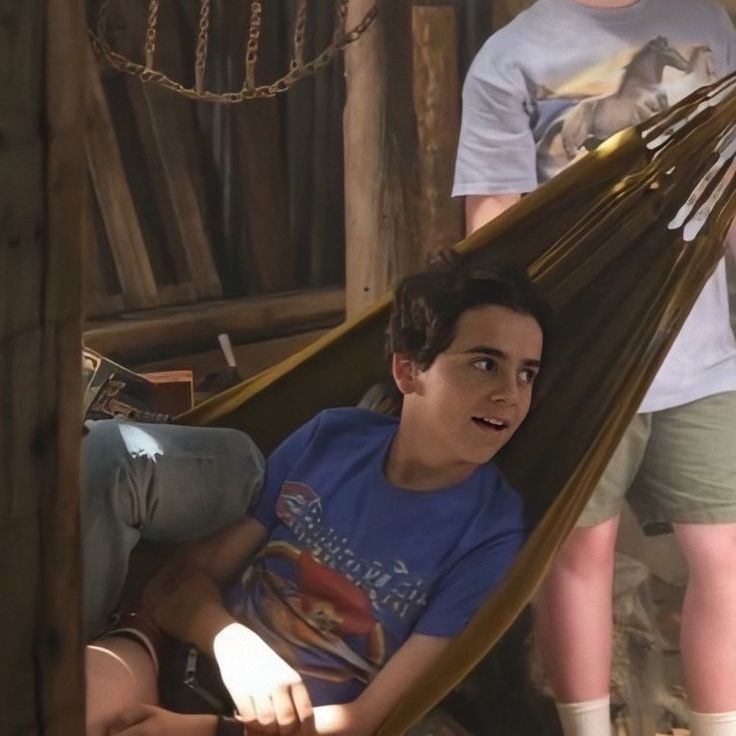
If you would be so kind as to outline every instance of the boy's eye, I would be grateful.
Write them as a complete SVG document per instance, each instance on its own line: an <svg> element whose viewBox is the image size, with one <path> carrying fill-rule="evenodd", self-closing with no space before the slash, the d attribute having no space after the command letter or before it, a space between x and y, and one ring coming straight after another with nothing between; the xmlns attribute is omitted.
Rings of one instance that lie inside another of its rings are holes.
<svg viewBox="0 0 736 736"><path fill-rule="evenodd" d="M483 371L491 371L495 369L496 365L495 359L487 358L484 358L473 361L473 367Z"/></svg>
<svg viewBox="0 0 736 736"><path fill-rule="evenodd" d="M520 372L520 379L525 383L532 384L535 380L537 376L538 372L536 369L528 368L524 369Z"/></svg>

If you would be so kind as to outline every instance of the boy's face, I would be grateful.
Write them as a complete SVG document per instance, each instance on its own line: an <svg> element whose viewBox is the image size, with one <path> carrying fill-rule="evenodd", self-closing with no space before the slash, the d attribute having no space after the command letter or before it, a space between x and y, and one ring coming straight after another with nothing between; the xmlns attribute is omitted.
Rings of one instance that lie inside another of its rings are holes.
<svg viewBox="0 0 736 736"><path fill-rule="evenodd" d="M475 465L487 462L509 440L528 413L532 394L532 386L538 372L542 351L542 331L537 321L530 315L518 313L504 307L488 305L468 310L457 321L455 339L446 350L439 354L428 369L422 370L410 360L395 355L394 368L399 388L405 393L402 420L411 423L409 429L422 437L423 452L430 461Z"/></svg>

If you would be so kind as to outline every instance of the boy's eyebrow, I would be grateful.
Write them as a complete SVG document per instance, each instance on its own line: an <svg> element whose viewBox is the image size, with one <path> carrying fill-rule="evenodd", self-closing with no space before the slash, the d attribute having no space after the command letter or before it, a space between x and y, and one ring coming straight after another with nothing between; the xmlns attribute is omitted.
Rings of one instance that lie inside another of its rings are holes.
<svg viewBox="0 0 736 736"><path fill-rule="evenodd" d="M463 351L466 354L483 354L503 360L508 360L509 356L507 353L499 349L488 346L478 345ZM522 364L533 367L538 367L542 364L539 359L524 359Z"/></svg>

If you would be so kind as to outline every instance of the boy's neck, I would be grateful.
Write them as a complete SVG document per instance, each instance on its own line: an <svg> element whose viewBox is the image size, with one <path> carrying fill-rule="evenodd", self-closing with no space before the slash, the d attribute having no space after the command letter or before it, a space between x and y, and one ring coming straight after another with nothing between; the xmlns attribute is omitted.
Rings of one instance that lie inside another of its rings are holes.
<svg viewBox="0 0 736 736"><path fill-rule="evenodd" d="M408 431L404 424L400 424L389 450L386 462L385 473L390 483L401 488L417 491L431 491L458 484L470 477L478 466L467 463L448 463L437 457L427 458L422 451L424 443L418 433Z"/></svg>

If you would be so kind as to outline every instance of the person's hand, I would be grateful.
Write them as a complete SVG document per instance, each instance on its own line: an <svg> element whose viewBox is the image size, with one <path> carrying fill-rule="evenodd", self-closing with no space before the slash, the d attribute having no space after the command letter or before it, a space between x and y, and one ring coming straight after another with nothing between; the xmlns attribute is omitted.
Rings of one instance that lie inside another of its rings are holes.
<svg viewBox="0 0 736 736"><path fill-rule="evenodd" d="M125 711L116 718L108 733L113 736L213 736L217 726L217 717L212 715L183 715L150 705L138 704Z"/></svg>
<svg viewBox="0 0 736 736"><path fill-rule="evenodd" d="M299 674L270 648L256 633L239 624L231 624L223 629L215 638L214 651L222 679L250 735L259 733L285 735L312 736L316 733L311 702L305 686Z"/></svg>

